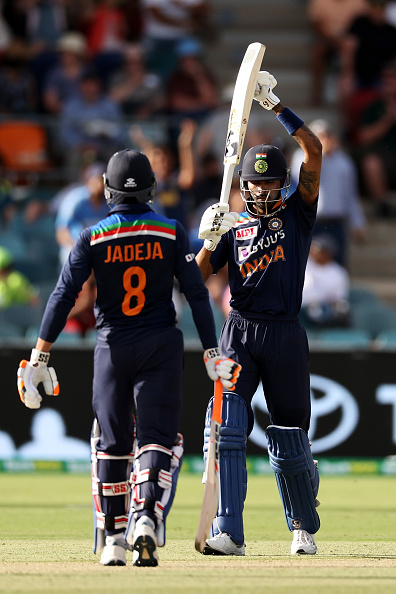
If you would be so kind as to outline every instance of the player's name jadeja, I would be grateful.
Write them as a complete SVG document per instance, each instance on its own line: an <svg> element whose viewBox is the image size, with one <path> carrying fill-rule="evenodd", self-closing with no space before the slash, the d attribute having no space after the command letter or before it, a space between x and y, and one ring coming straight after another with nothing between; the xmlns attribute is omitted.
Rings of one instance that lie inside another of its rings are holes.
<svg viewBox="0 0 396 594"><path fill-rule="evenodd" d="M121 245L116 244L107 246L106 258L103 263L120 262L125 262L158 259L164 259L161 244L158 240L154 242L138 243L135 244Z"/></svg>

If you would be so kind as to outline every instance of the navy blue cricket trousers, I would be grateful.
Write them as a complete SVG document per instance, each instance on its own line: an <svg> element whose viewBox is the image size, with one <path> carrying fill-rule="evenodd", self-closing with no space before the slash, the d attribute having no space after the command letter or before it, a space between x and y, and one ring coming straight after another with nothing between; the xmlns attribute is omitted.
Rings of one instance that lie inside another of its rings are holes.
<svg viewBox="0 0 396 594"><path fill-rule="evenodd" d="M138 447L148 444L159 444L171 449L175 442L180 424L182 400L182 377L184 361L183 334L174 326L157 331L148 333L126 346L114 347L96 345L94 357L93 409L101 430L98 450L114 455L126 455L132 451L134 426L132 415L135 413Z"/></svg>
<svg viewBox="0 0 396 594"><path fill-rule="evenodd" d="M309 358L308 342L305 329L298 321L296 316L277 318L252 314L242 314L232 309L223 327L219 343L222 354L235 360L242 365L242 370L237 382L235 393L244 399L247 405L249 420L248 435L253 427L254 419L251 402L261 379L271 424L289 427L299 427L308 432L311 412L310 393Z"/></svg>

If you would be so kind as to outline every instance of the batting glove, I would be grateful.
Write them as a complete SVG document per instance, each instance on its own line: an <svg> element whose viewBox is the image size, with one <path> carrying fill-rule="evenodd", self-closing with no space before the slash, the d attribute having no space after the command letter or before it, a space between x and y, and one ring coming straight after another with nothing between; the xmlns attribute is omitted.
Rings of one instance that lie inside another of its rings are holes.
<svg viewBox="0 0 396 594"><path fill-rule="evenodd" d="M235 386L241 370L241 366L232 359L222 356L218 347L214 348L208 349L204 351L204 361L209 378L213 381L220 379L222 384L228 391L235 391Z"/></svg>
<svg viewBox="0 0 396 594"><path fill-rule="evenodd" d="M40 408L42 398L37 389L38 384L43 383L44 389L47 395L52 395L57 396L59 393L59 385L54 368L47 366L50 354L48 352L44 352L32 349L30 361L24 360L21 361L17 372L17 385L20 398L27 408L36 409Z"/></svg>
<svg viewBox="0 0 396 594"><path fill-rule="evenodd" d="M268 110L272 110L281 100L272 92L273 88L277 85L277 81L273 75L266 71L260 71L257 78L256 89L254 95L254 99L259 102L262 107Z"/></svg>
<svg viewBox="0 0 396 594"><path fill-rule="evenodd" d="M225 203L216 203L206 209L202 217L200 224L198 236L200 239L204 239L204 247L210 251L214 251L216 248L223 234L227 233L235 224L239 215L234 212L229 212L229 205Z"/></svg>

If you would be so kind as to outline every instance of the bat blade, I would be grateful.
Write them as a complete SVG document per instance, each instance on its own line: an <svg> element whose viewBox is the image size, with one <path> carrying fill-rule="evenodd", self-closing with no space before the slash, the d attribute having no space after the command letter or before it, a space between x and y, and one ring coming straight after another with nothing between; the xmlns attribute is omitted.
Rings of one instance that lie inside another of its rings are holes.
<svg viewBox="0 0 396 594"><path fill-rule="evenodd" d="M249 45L246 51L239 70L233 94L227 131L224 159L224 170L222 186L220 197L220 202L224 204L228 202L234 170L240 159L250 114L257 78L265 52L266 46L260 43L256 42Z"/></svg>
<svg viewBox="0 0 396 594"><path fill-rule="evenodd" d="M204 549L206 541L209 535L213 520L217 513L219 497L219 473L218 462L216 454L216 435L219 431L218 423L212 420L207 455L207 460L205 472L206 478L201 514L197 531L195 542L195 546L196 550L202 553Z"/></svg>
<svg viewBox="0 0 396 594"><path fill-rule="evenodd" d="M209 439L205 471L206 480L200 518L195 541L195 549L199 552L203 552L212 524L217 512L219 500L220 481L219 474L219 448L221 419L222 397L222 385L220 379L215 382L215 390Z"/></svg>

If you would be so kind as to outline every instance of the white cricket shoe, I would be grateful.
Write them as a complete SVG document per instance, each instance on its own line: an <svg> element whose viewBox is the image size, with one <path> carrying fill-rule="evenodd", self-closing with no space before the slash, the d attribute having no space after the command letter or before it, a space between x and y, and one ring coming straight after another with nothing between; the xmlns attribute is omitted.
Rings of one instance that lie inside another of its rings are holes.
<svg viewBox="0 0 396 594"><path fill-rule="evenodd" d="M157 540L155 532L155 525L153 520L147 516L141 516L136 523L136 524L133 536L133 566L151 566L153 567L158 565Z"/></svg>
<svg viewBox="0 0 396 594"><path fill-rule="evenodd" d="M206 540L206 546L204 547L203 554L206 555L226 555L245 556L245 544L237 545L231 538L229 534L222 532L220 532L212 538Z"/></svg>
<svg viewBox="0 0 396 594"><path fill-rule="evenodd" d="M126 544L124 538L124 533L120 533L112 536L106 536L105 545L101 556L100 563L106 566L125 566L127 562L126 559Z"/></svg>
<svg viewBox="0 0 396 594"><path fill-rule="evenodd" d="M317 548L314 537L313 535L304 530L293 530L293 540L291 546L291 555L300 554L308 554L313 555L317 553Z"/></svg>

